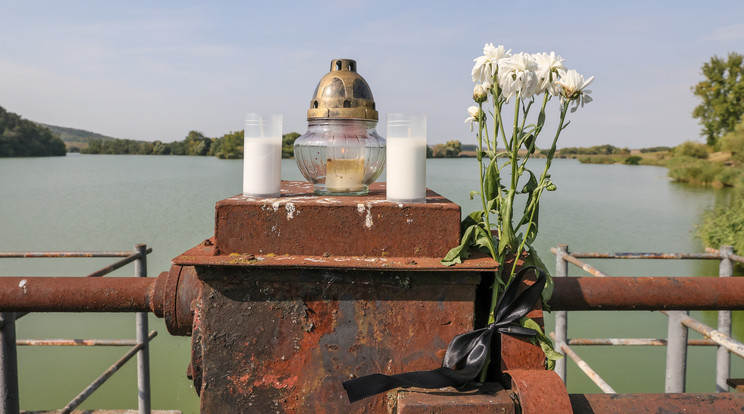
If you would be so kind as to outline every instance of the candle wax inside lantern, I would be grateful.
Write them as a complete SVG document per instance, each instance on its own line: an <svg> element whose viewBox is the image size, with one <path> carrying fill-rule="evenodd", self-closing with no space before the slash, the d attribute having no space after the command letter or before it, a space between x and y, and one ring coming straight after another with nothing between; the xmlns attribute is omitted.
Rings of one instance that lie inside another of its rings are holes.
<svg viewBox="0 0 744 414"><path fill-rule="evenodd" d="M326 190L333 192L353 192L362 190L364 186L362 182L364 178L365 171L363 158L359 159L340 159L338 160L328 159L326 165Z"/></svg>

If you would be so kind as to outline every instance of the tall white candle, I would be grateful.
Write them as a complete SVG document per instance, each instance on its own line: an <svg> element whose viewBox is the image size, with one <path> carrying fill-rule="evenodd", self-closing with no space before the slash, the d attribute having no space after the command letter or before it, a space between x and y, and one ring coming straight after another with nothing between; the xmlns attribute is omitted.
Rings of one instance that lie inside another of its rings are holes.
<svg viewBox="0 0 744 414"><path fill-rule="evenodd" d="M388 114L388 132L386 148L387 186L387 199L391 201L402 202L420 203L426 201L426 114Z"/></svg>
<svg viewBox="0 0 744 414"><path fill-rule="evenodd" d="M280 195L281 175L282 115L247 114L244 135L243 191L243 195L255 197L276 197Z"/></svg>

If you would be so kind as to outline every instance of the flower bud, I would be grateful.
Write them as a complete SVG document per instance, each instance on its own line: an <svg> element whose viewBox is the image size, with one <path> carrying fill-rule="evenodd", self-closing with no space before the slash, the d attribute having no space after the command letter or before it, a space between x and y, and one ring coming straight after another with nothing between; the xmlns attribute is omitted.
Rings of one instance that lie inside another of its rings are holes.
<svg viewBox="0 0 744 414"><path fill-rule="evenodd" d="M486 101L488 96L487 92L481 84L477 84L474 88L473 97L474 101L478 103L482 103Z"/></svg>
<svg viewBox="0 0 744 414"><path fill-rule="evenodd" d="M556 191L557 188L555 184L551 183L546 187L547 192L548 191Z"/></svg>

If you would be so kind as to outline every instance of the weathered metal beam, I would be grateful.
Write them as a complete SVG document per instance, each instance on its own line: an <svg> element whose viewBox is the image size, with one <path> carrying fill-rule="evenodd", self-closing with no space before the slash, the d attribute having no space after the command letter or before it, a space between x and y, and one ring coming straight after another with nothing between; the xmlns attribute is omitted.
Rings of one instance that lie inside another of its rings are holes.
<svg viewBox="0 0 744 414"><path fill-rule="evenodd" d="M648 414L665 413L740 413L744 404L744 394L738 393L715 393L705 394L695 393L673 394L647 394L573 394L569 395L574 414L599 414L622 413Z"/></svg>
<svg viewBox="0 0 744 414"><path fill-rule="evenodd" d="M581 277L568 277L564 278L554 278L555 288L548 305L554 310L717 310L721 309L732 310L744 310L744 278L669 277L619 277L603 278Z"/></svg>

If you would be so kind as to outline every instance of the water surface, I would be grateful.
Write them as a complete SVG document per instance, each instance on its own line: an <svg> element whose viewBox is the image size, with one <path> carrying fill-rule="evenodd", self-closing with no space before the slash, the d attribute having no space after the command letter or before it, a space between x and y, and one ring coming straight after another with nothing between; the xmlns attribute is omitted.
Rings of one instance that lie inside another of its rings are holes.
<svg viewBox="0 0 744 414"><path fill-rule="evenodd" d="M0 251L59 250L129 250L137 243L146 243L155 250L148 258L149 275L154 276L170 267L170 259L214 234L214 203L241 192L242 162L208 157L162 156L71 155L63 157L0 160ZM543 260L552 268L551 246L566 242L571 250L604 252L625 251L702 252L702 245L692 235L703 211L728 194L724 191L688 187L668 181L665 168L616 165L584 165L572 160L555 160L551 173L559 191L544 193L537 247ZM125 351L121 348L45 347L19 347L21 407L26 410L62 408ZM665 349L661 347L585 347L576 349L618 392L663 392ZM185 374L190 352L190 338L170 337L161 320L151 316L149 325L160 333L151 345L153 408L198 412L198 399ZM30 314L18 322L18 338L133 338L133 314ZM576 312L569 315L569 337L638 337L659 338L666 337L666 316L649 312ZM436 159L427 161L427 186L463 206L464 214L477 208L478 201L469 199L469 191L477 188L477 171L474 159ZM595 261L591 263L615 276L668 276L717 275L717 264L697 261ZM80 276L113 262L106 259L1 259L0 276ZM80 408L136 408L136 381L134 364L128 364ZM688 392L714 392L714 349L698 347L689 349ZM600 392L596 387L569 361L568 392ZM302 180L293 160L283 161L282 178L289 180ZM715 326L715 313L693 312L693 316ZM744 376L744 365L734 356L732 377ZM114 273L120 276L132 276L131 265ZM529 166L540 172L544 161L534 160ZM570 267L570 276L582 275L578 269ZM547 317L548 330L552 329L552 316Z"/></svg>

